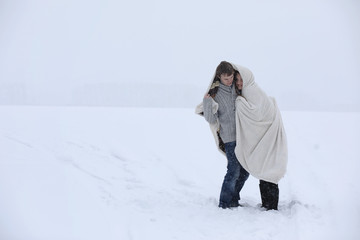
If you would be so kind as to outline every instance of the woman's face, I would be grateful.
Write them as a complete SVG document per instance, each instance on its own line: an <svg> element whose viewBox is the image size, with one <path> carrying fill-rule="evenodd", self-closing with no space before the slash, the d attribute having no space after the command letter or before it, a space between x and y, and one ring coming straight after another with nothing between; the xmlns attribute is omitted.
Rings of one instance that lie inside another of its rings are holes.
<svg viewBox="0 0 360 240"><path fill-rule="evenodd" d="M238 75L237 73L236 78L236 84L237 88L241 90L243 87L243 81L239 73Z"/></svg>
<svg viewBox="0 0 360 240"><path fill-rule="evenodd" d="M220 79L221 83L227 86L231 86L233 82L234 76L234 74L229 75L225 74L221 74L220 77Z"/></svg>

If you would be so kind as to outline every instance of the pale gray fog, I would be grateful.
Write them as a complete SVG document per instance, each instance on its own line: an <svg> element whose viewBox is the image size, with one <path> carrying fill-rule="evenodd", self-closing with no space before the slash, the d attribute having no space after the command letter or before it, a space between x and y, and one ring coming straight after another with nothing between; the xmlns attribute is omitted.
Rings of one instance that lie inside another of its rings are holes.
<svg viewBox="0 0 360 240"><path fill-rule="evenodd" d="M195 107L201 100L218 63L225 60L248 67L252 70L258 83L268 94L276 98L281 110L308 111L360 111L360 33L360 2L356 0L329 0L267 1L263 0L235 1L169 1L155 0L151 1L71 0L0 0L0 105L56 105L158 107Z"/></svg>

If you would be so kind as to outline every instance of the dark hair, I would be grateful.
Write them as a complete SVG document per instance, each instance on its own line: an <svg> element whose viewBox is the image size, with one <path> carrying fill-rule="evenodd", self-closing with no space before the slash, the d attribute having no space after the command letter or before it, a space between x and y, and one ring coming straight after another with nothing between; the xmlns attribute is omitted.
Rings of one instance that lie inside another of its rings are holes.
<svg viewBox="0 0 360 240"><path fill-rule="evenodd" d="M216 71L216 77L220 78L221 74L232 75L235 71L235 70L232 65L231 63L224 61L223 61L217 66Z"/></svg>
<svg viewBox="0 0 360 240"><path fill-rule="evenodd" d="M241 80L241 76L239 72L240 71L235 71L234 76L235 86L235 90L237 94L237 95L242 96L242 89L240 89L238 88L236 83L238 80L238 76L239 76Z"/></svg>
<svg viewBox="0 0 360 240"><path fill-rule="evenodd" d="M218 89L220 82L220 78L221 74L231 75L235 73L235 70L230 62L222 61L217 67L216 69L215 76L213 80L212 85L208 93L210 96L214 98L218 90Z"/></svg>

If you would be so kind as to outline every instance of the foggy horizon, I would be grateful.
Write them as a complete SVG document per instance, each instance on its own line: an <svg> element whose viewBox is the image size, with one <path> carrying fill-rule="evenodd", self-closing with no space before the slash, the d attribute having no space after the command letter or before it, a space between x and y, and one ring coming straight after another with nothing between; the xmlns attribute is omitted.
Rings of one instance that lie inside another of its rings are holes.
<svg viewBox="0 0 360 240"><path fill-rule="evenodd" d="M360 20L360 3L352 0L338 1L284 1L280 0L271 2L257 1L199 1L195 2L185 1L172 3L159 0L149 2L87 1L5 1L0 3L0 95L0 105L46 105L160 107L194 107L201 101L217 65L224 60L247 67L253 72L256 81L267 94L276 98L281 110L338 111L360 111L360 45L360 30L357 25Z"/></svg>

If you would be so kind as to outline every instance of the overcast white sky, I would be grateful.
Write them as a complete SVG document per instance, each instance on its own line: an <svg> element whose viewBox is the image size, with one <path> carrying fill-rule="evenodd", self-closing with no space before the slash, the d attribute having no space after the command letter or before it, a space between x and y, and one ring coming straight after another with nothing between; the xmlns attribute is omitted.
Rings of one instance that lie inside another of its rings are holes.
<svg viewBox="0 0 360 240"><path fill-rule="evenodd" d="M256 80L268 94L276 97L281 108L291 110L317 109L324 110L360 110L360 27L360 2L356 0L326 0L270 1L261 0L237 1L196 1L190 0L174 1L156 0L152 1L68 0L0 0L0 104L58 103L71 104L81 88L84 95L94 94L94 88L87 93L88 85L105 86L140 86L151 88L150 83L175 86L168 91L189 91L190 96L185 101L186 106L192 105L201 98L218 63L224 59L250 68L254 73ZM198 99L194 100L195 94L199 94ZM157 93L152 90L149 95Z"/></svg>

